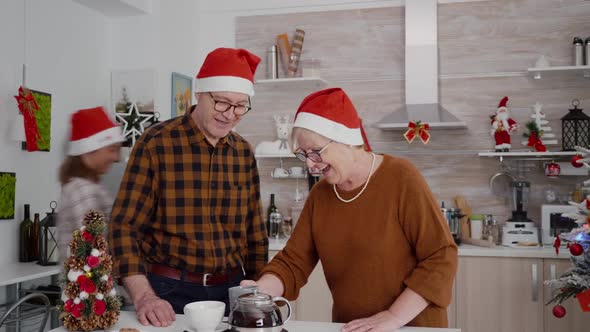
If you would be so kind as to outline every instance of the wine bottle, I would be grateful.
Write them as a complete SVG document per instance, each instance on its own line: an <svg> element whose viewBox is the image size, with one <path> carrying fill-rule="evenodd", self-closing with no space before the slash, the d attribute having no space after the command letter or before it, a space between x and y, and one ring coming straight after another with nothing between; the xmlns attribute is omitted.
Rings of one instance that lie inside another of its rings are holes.
<svg viewBox="0 0 590 332"><path fill-rule="evenodd" d="M31 241L29 242L30 246L30 250L33 262L39 260L39 235L40 221L40 217L39 213L35 213L34 216L33 223L33 227Z"/></svg>
<svg viewBox="0 0 590 332"><path fill-rule="evenodd" d="M275 195L273 192L270 196L270 203L267 210L266 218L266 223L267 235L271 236L270 235L271 227L271 214L274 212L278 212L278 209L275 204Z"/></svg>
<svg viewBox="0 0 590 332"><path fill-rule="evenodd" d="M32 262L32 256L30 250L30 243L32 239L33 227L33 222L30 218L30 205L25 203L24 208L24 218L20 224L19 249L19 262Z"/></svg>

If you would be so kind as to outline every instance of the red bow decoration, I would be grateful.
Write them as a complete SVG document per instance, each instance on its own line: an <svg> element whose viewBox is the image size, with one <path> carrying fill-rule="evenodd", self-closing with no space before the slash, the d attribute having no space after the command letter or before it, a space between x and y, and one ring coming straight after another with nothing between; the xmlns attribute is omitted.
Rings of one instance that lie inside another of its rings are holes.
<svg viewBox="0 0 590 332"><path fill-rule="evenodd" d="M541 139L537 136L535 132L531 132L528 138L528 144L526 144L530 147L534 147L536 151L541 152L545 152L546 150L546 146L542 143Z"/></svg>
<svg viewBox="0 0 590 332"><path fill-rule="evenodd" d="M37 141L42 139L38 129L37 122L35 116L35 111L39 110L39 107L31 91L28 88L20 86L19 89L19 96L14 96L17 101L20 112L24 118L25 133L26 139L27 151L39 151Z"/></svg>
<svg viewBox="0 0 590 332"><path fill-rule="evenodd" d="M427 144L432 136L428 132L430 128L427 123L421 123L421 121L410 121L408 125L408 130L404 134L405 139L410 143L414 140L415 137L419 137L421 141L425 144Z"/></svg>

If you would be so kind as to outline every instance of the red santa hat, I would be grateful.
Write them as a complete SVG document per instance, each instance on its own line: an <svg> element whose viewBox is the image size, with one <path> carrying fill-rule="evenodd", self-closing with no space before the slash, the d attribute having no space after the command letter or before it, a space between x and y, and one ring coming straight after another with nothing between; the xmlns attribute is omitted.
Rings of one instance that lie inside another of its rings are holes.
<svg viewBox="0 0 590 332"><path fill-rule="evenodd" d="M357 146L364 144L367 151L371 151L371 149L363 129L361 120L358 116L356 109L349 98L341 88L330 88L313 93L303 100L296 113L293 127L305 128L340 143Z"/></svg>
<svg viewBox="0 0 590 332"><path fill-rule="evenodd" d="M96 107L89 109L83 109L76 112L71 116L71 132L68 155L72 156L76 156L91 152L112 144L117 143L124 142L125 139L121 132L121 128L111 119L103 107Z"/></svg>
<svg viewBox="0 0 590 332"><path fill-rule="evenodd" d="M199 72L196 77L196 92L205 92L226 91L243 93L253 97L254 93L253 87L255 71L260 61L259 57L244 49L218 48L208 54Z"/></svg>
<svg viewBox="0 0 590 332"><path fill-rule="evenodd" d="M497 109L496 113L498 113L502 111L507 111L507 106L508 98L506 95L500 102Z"/></svg>

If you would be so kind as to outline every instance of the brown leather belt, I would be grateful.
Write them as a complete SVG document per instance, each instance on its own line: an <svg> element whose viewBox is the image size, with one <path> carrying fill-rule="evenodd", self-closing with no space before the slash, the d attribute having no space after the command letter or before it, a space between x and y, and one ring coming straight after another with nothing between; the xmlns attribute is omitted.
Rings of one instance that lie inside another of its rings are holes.
<svg viewBox="0 0 590 332"><path fill-rule="evenodd" d="M224 273L211 274L207 273L204 274L184 271L161 264L152 264L150 267L150 273L167 278L199 284L205 286L214 286L226 284L237 277L239 275L244 275L244 269L240 266L229 270Z"/></svg>

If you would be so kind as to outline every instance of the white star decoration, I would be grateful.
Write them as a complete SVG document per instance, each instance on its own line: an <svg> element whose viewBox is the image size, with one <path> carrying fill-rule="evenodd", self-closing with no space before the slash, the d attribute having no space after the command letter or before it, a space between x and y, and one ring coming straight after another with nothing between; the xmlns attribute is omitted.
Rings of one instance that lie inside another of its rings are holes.
<svg viewBox="0 0 590 332"><path fill-rule="evenodd" d="M133 146L137 138L142 134L145 129L144 124L153 118L155 115L151 114L140 113L136 103L132 103L129 107L127 113L116 113L116 117L123 125L123 136L126 138L131 139L131 145ZM130 123L134 118L136 120Z"/></svg>

